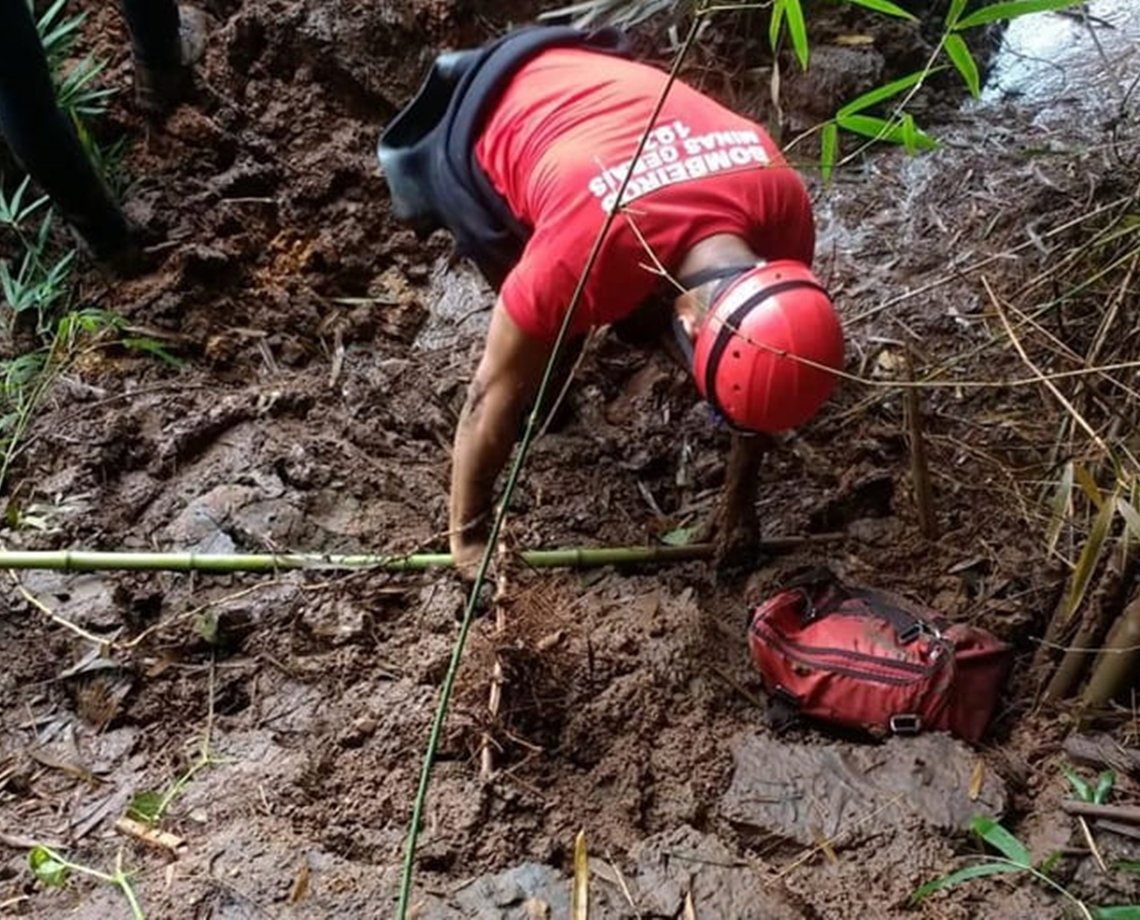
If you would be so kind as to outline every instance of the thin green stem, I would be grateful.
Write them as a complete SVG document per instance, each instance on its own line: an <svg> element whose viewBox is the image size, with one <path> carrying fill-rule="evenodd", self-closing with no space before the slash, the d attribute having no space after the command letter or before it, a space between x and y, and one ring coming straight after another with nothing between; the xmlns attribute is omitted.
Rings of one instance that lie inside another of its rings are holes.
<svg viewBox="0 0 1140 920"><path fill-rule="evenodd" d="M145 920L145 914L139 902L132 886L126 876L121 876L114 879L115 884L119 887L129 904L132 915L132 920Z"/></svg>
<svg viewBox="0 0 1140 920"><path fill-rule="evenodd" d="M37 847L63 868L95 879L103 883L119 888L129 904L133 920L145 920L145 914L127 875L122 868L122 850L116 854L116 865L114 874L110 874L83 864L69 860L51 848L43 845Z"/></svg>

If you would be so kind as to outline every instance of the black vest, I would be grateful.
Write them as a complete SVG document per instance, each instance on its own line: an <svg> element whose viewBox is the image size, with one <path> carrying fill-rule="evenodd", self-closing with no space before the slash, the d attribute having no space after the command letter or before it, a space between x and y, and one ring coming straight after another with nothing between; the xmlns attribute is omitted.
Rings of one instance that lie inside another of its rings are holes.
<svg viewBox="0 0 1140 920"><path fill-rule="evenodd" d="M494 188L475 158L475 147L485 121L508 81L521 66L540 52L555 47L582 47L592 51L629 57L632 50L623 32L610 28L587 32L567 27L526 26L476 49L439 55L416 96L382 133L377 152L391 195L393 212L398 219L411 221L424 228L446 227L455 237L458 253L471 259L496 290L519 259L533 229L522 224Z"/></svg>

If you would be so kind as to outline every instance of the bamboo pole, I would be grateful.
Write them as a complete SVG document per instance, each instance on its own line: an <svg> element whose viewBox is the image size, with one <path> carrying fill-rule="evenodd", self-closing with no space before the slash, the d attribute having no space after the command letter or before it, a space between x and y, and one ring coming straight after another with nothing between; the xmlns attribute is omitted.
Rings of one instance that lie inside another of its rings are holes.
<svg viewBox="0 0 1140 920"><path fill-rule="evenodd" d="M276 572L287 570L375 569L396 572L452 567L454 563L450 553L432 553L401 555L336 555L313 553L249 554L203 554L192 552L140 552L76 550L30 551L0 551L0 569L31 569L76 572L115 571L154 571L199 572L221 574L244 572ZM520 554L521 563L534 568L587 568L614 565L658 564L710 559L715 556L715 546L709 542L684 546L584 547L525 551ZM841 533L824 533L795 537L776 537L761 541L759 550L770 553L784 553L805 545L839 542L847 536Z"/></svg>
<svg viewBox="0 0 1140 920"><path fill-rule="evenodd" d="M1126 599L1124 595L1134 575L1136 564L1135 554L1129 551L1130 543L1126 540L1121 540L1121 551L1110 556L1096 589L1086 603L1085 613L1071 641L1071 645L1064 653L1052 677L1046 686L1041 698L1046 703L1057 702L1069 696L1082 679L1106 630L1120 610Z"/></svg>
<svg viewBox="0 0 1140 920"><path fill-rule="evenodd" d="M1103 650L1095 665L1081 700L1082 706L1087 709L1101 707L1120 694L1136 676L1136 665L1140 655L1140 597L1136 597L1125 609L1109 633Z"/></svg>

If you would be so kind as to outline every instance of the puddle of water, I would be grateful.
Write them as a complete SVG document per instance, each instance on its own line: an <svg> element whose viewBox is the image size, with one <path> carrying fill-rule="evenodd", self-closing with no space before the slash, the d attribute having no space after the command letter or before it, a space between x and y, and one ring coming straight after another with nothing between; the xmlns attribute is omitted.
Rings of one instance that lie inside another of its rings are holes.
<svg viewBox="0 0 1140 920"><path fill-rule="evenodd" d="M1091 102L1103 97L1108 101L1119 101L1140 70L1140 2L1136 0L1092 0L1088 5L1089 21L1085 22L1079 13L1043 13L1025 16L1010 23L981 98L982 105L1014 98L1026 105L1045 105L1070 99Z"/></svg>

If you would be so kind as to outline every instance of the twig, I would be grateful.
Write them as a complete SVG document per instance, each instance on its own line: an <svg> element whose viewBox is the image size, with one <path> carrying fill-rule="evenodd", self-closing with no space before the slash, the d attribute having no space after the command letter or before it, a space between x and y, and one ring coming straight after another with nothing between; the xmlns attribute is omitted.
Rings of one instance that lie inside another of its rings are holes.
<svg viewBox="0 0 1140 920"><path fill-rule="evenodd" d="M105 650L112 644L114 637L98 636L86 630L56 613L33 594L23 585L15 571L9 570L9 574L13 581L17 590L27 602L44 614L53 622L71 631L84 640L92 643Z"/></svg>
<svg viewBox="0 0 1140 920"><path fill-rule="evenodd" d="M923 295L939 287L955 282L961 282L962 277L1015 254L1034 245L1034 240L1028 240L1009 249L980 259L906 293L898 295L860 313L850 320L851 325L868 319L897 304ZM1126 195L1061 224L1040 236L1046 240L1114 208L1131 203L1135 195Z"/></svg>
<svg viewBox="0 0 1140 920"><path fill-rule="evenodd" d="M1107 866L1097 846L1094 838L1088 825L1086 818L1082 816L1078 816L1078 824L1087 843L1090 851L1102 874L1107 874L1108 870Z"/></svg>
<svg viewBox="0 0 1140 920"><path fill-rule="evenodd" d="M172 853L177 853L185 844L185 840L179 836L125 816L117 819L113 825L116 830L141 842L150 847Z"/></svg>
<svg viewBox="0 0 1140 920"><path fill-rule="evenodd" d="M766 711L767 708L761 699L741 685L718 666L713 665L710 671L714 674L740 695L744 699L762 711Z"/></svg>
<svg viewBox="0 0 1140 920"><path fill-rule="evenodd" d="M835 835L824 839L807 850L799 857L786 867L778 872L775 877L778 881L814 857L818 852L831 847L837 841L842 833L849 831L871 820L899 802L904 798L904 793L900 793L879 807L837 831Z"/></svg>
<svg viewBox="0 0 1140 920"><path fill-rule="evenodd" d="M1029 357L1013 329L989 283L987 278L982 276L982 283L1012 343L1023 361L1033 373L1050 391L1077 423L1107 456L1114 456L1111 448L1092 427L1052 381L1045 376Z"/></svg>
<svg viewBox="0 0 1140 920"><path fill-rule="evenodd" d="M120 643L116 642L114 647L126 650L135 647L151 635L158 631L185 620L192 619L209 610L230 603L267 588L288 583L283 579L270 579L240 590L222 597L202 604L190 610L150 626L128 641Z"/></svg>
<svg viewBox="0 0 1140 920"><path fill-rule="evenodd" d="M905 394L906 418L910 450L911 468L920 531L927 540L937 539L937 521L933 505L933 494L930 479L926 453L921 405L918 390L908 389ZM911 351L908 347L904 352L908 380L914 381L914 371Z"/></svg>
<svg viewBox="0 0 1140 920"><path fill-rule="evenodd" d="M1103 819L1096 819L1094 823L1098 829L1103 830L1133 839L1140 840L1140 828L1126 823Z"/></svg>
<svg viewBox="0 0 1140 920"><path fill-rule="evenodd" d="M1096 804L1073 800L1065 800L1061 804L1063 810L1069 814L1094 818L1104 818L1130 824L1140 824L1140 806Z"/></svg>
<svg viewBox="0 0 1140 920"><path fill-rule="evenodd" d="M505 679L501 656L498 651L499 641L506 630L506 614L508 583L506 571L506 548L500 543L499 552L499 569L497 573L495 594L493 600L495 612L495 659L493 665L488 704L489 726L495 726L499 716ZM485 781L489 780L494 773L493 750L493 740L490 728L482 736L480 748L481 778Z"/></svg>
<svg viewBox="0 0 1140 920"><path fill-rule="evenodd" d="M610 853L607 849L606 854L606 860L607 864L613 873L622 892L630 907L640 920L642 914L637 906L623 874Z"/></svg>

